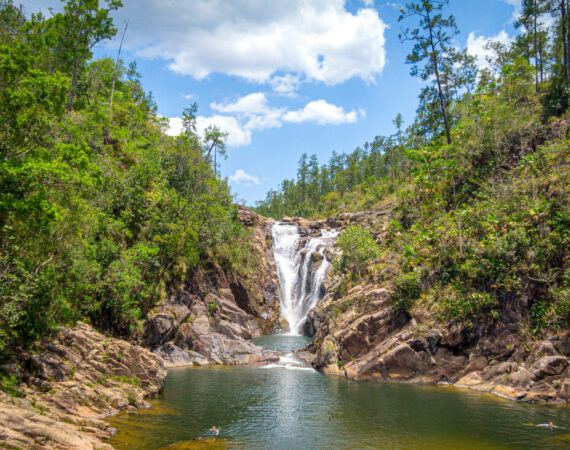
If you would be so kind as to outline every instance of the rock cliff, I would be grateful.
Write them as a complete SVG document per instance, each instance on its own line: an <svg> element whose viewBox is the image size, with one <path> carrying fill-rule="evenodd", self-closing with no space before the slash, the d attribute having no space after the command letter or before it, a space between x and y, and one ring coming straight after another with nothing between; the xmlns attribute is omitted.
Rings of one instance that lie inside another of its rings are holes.
<svg viewBox="0 0 570 450"><path fill-rule="evenodd" d="M211 263L197 268L188 273L184 283L171 289L168 296L157 308L144 325L143 344L163 359L168 366L179 366L221 364L249 364L264 360L271 353L251 344L251 338L270 332L278 326L280 316L278 283L271 246L271 226L273 221L265 218L244 207L239 207L239 219L252 234L252 258L255 262L256 270L246 276L225 270L219 265Z"/></svg>
<svg viewBox="0 0 570 450"><path fill-rule="evenodd" d="M349 279L348 274L336 274L329 279L327 293L317 307L310 314L310 321L315 335L309 349L301 355L316 368L326 373L360 379L397 380L411 382L453 384L457 386L488 392L507 398L524 401L567 402L570 379L570 331L564 330L538 338L533 337L524 313L508 304L503 305L496 320L482 319L440 321L436 319L428 308L417 306L407 313L396 311L392 297L394 285L389 264L380 276ZM370 211L356 214L340 214L327 220L324 224L341 229L351 223L371 230L380 242L390 215L389 211Z"/></svg>

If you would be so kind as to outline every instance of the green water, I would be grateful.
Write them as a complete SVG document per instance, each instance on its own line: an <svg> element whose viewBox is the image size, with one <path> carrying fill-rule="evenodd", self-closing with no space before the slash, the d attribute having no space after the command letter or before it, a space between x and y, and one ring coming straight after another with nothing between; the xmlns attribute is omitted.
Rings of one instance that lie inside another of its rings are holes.
<svg viewBox="0 0 570 450"><path fill-rule="evenodd" d="M563 407L536 406L520 404L483 394L446 387L420 386L393 383L359 382L323 375L313 371L273 366L273 368L229 367L170 369L164 390L148 411L112 418L111 423L121 431L110 443L119 449L189 448L448 448L568 448L570 444L570 409ZM264 345L275 348L287 348L286 337L265 337ZM207 435L213 425L222 430L218 438L199 442L193 439ZM549 421L566 428L551 430L532 426ZM305 345L307 340L292 342L298 347Z"/></svg>

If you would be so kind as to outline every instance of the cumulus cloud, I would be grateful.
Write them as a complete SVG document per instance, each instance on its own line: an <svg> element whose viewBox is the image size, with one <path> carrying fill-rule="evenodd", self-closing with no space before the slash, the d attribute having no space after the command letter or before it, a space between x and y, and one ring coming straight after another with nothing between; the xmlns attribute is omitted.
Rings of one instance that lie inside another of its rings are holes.
<svg viewBox="0 0 570 450"><path fill-rule="evenodd" d="M274 76L270 81L272 88L274 93L281 95L290 97L294 97L297 90L301 82L300 78L298 76L291 74L287 74L283 76Z"/></svg>
<svg viewBox="0 0 570 450"><path fill-rule="evenodd" d="M125 38L124 47L136 53L139 57L158 58L170 61L169 68L178 73L192 76L200 80L213 73L235 76L261 83L270 83L276 92L290 95L298 86L300 81L318 81L332 86L357 76L371 82L385 67L385 33L386 25L372 7L373 0L363 0L363 7L353 14L345 9L346 0L294 0L282 1L252 0L138 0L124 2L124 7L114 13L117 25L129 19L129 30ZM56 0L28 0L26 7L32 12L52 6L60 10L61 4ZM112 45L118 45L117 38Z"/></svg>
<svg viewBox="0 0 570 450"><path fill-rule="evenodd" d="M246 129L240 124L236 118L232 116L213 115L209 117L203 117L201 116L197 117L196 124L197 130L201 135L207 127L214 125L218 127L221 130L228 133L226 144L231 147L238 147L248 145L251 143L252 135L251 131Z"/></svg>
<svg viewBox="0 0 570 450"><path fill-rule="evenodd" d="M284 122L293 123L299 123L308 122L320 125L337 125L357 122L359 117L366 118L366 112L361 108L357 111L353 110L346 113L343 107L332 104L322 99L308 103L303 108L296 110L289 110L285 108L276 108L270 106L265 93L253 93L238 99L231 103L211 103L210 107L218 113L210 117L198 116L197 121L197 131L201 134L210 125L215 125L223 131L228 132L227 146L236 147L250 145L253 132L271 128L281 128ZM171 118L167 134L174 136L182 133L182 118Z"/></svg>
<svg viewBox="0 0 570 450"><path fill-rule="evenodd" d="M225 113L239 113L256 114L268 112L270 108L265 94L260 92L261 93L252 93L237 100L236 102L228 104L215 103L211 103L210 106L214 110Z"/></svg>
<svg viewBox="0 0 570 450"><path fill-rule="evenodd" d="M252 135L251 131L244 128L235 117L231 116L214 115L209 117L198 116L196 120L196 129L199 135L203 135L205 129L209 126L214 125L223 131L229 133L225 143L231 147L239 147L251 144ZM180 117L169 118L168 128L166 130L166 134L170 136L177 136L183 132L183 123Z"/></svg>
<svg viewBox="0 0 570 450"><path fill-rule="evenodd" d="M475 32L471 32L468 37L467 44L467 52L476 58L476 64L481 69L491 67L487 59L494 55L493 51L485 48L486 44L491 41L497 41L506 46L510 45L512 38L510 38L505 30L503 30L496 35L491 37L477 36Z"/></svg>
<svg viewBox="0 0 570 450"><path fill-rule="evenodd" d="M289 111L283 116L283 120L287 122L299 123L304 122L314 122L320 125L332 124L353 123L358 119L356 111L345 112L343 108L329 103L324 100L318 100L309 103L302 109L295 111Z"/></svg>
<svg viewBox="0 0 570 450"><path fill-rule="evenodd" d="M125 1L125 6L117 12L117 19L130 19L129 31L125 39L125 47L144 57L170 59L169 68L178 73L190 75L199 80L214 72L236 76L261 83L270 82L276 73L292 74L308 81L320 81L332 86L357 76L370 82L385 66L385 24L374 9L365 7L352 14L345 9L345 0L295 0L271 2L264 0L167 0L159 2L152 0ZM285 80L277 78L275 84L286 91L295 87L294 79Z"/></svg>
<svg viewBox="0 0 570 450"><path fill-rule="evenodd" d="M169 122L168 127L166 130L166 134L170 136L177 136L181 134L183 130L183 123L182 118L174 117L176 118L168 118Z"/></svg>
<svg viewBox="0 0 570 450"><path fill-rule="evenodd" d="M256 177L248 173L241 169L237 169L234 174L229 177L229 181L246 186L251 186L253 183L258 185L262 182Z"/></svg>

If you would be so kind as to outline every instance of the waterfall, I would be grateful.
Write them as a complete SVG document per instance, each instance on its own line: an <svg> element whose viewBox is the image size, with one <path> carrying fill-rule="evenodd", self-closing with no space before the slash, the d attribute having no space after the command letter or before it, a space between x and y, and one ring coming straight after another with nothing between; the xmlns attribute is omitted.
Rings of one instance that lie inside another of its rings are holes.
<svg viewBox="0 0 570 450"><path fill-rule="evenodd" d="M309 311L315 307L321 296L322 284L330 263L325 255L325 250L338 233L330 230L323 230L320 237L312 237L302 240L297 224L277 223L272 226L273 242L273 250L280 284L281 312L289 324L290 334L297 335L301 333ZM313 268L318 264L317 269Z"/></svg>

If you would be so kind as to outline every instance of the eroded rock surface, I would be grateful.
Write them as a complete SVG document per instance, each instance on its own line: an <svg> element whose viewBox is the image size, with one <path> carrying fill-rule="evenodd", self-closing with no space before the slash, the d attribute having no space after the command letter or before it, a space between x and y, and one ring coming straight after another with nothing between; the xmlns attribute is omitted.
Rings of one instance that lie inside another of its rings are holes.
<svg viewBox="0 0 570 450"><path fill-rule="evenodd" d="M160 391L166 377L166 369L162 360L148 350L125 341L104 336L85 324L79 323L74 329L62 329L55 340L39 346L37 353L20 355L18 361L2 369L11 374L18 380L19 397L12 397L0 392L0 442L9 448L36 448L75 449L112 448L102 441L109 438L115 431L101 420L122 410L150 407L145 398Z"/></svg>
<svg viewBox="0 0 570 450"><path fill-rule="evenodd" d="M392 305L393 268L386 264L382 273L372 280L349 282L342 274L336 274L329 279L327 294L310 314L310 323L316 334L307 352L299 352L299 357L325 373L359 379L399 380L409 382L454 384L458 386L488 392L511 399L526 401L567 402L570 382L569 355L570 332L566 330L534 340L519 305L506 303L499 312L499 318L491 322L489 318L474 318L462 321L454 320L443 322L435 318L433 312L421 306L415 306L409 314L396 311ZM379 210L360 213L341 213L317 226L343 228L350 224L355 224L371 231L378 241L382 241L390 213Z"/></svg>

